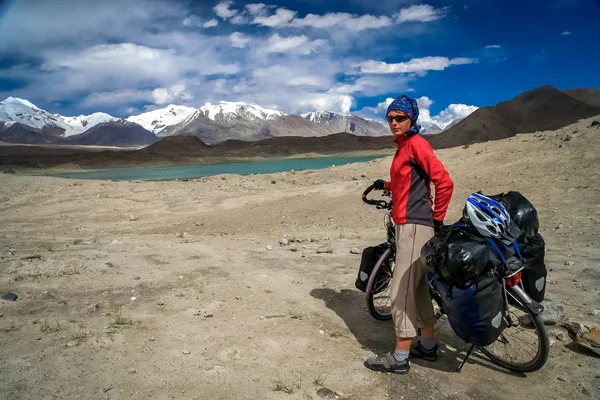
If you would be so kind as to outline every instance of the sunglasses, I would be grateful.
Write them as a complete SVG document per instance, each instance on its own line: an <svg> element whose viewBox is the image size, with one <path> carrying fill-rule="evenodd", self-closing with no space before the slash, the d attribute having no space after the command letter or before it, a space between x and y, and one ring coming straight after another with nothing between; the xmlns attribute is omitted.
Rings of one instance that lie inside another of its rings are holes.
<svg viewBox="0 0 600 400"><path fill-rule="evenodd" d="M391 122L395 120L397 123L401 123L411 118L407 115L399 115L397 116L386 116L386 119L388 123L393 123Z"/></svg>

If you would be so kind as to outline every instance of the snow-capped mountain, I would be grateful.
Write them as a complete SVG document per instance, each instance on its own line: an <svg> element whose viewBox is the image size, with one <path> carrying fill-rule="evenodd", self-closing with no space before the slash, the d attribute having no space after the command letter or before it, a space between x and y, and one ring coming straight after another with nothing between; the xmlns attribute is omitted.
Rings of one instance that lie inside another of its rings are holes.
<svg viewBox="0 0 600 400"><path fill-rule="evenodd" d="M206 117L214 121L220 122L225 124L230 122L237 117L252 121L259 120L272 120L278 117L285 116L285 113L272 109L264 108L253 103L243 102L230 102L222 101L216 104L207 103L197 110Z"/></svg>
<svg viewBox="0 0 600 400"><path fill-rule="evenodd" d="M70 127L65 131L64 137L80 134L89 129L99 124L112 121L119 121L120 119L112 116L108 114L101 112L97 112L90 115L82 115L75 117L66 117L54 114L59 118Z"/></svg>
<svg viewBox="0 0 600 400"><path fill-rule="evenodd" d="M303 114L301 116L310 121L319 124L326 125L335 133L345 132L354 134L360 136L380 136L390 134L389 129L378 122L374 120L369 120L353 115L330 112L331 111L316 111Z"/></svg>
<svg viewBox="0 0 600 400"><path fill-rule="evenodd" d="M61 129L66 132L71 127L58 116L50 113L39 108L32 103L23 99L13 97L9 97L0 103L0 121L4 121L10 123L20 123L35 128L40 129L48 127Z"/></svg>
<svg viewBox="0 0 600 400"><path fill-rule="evenodd" d="M57 114L53 114L41 109L27 100L13 97L9 97L0 103L0 121L4 121L8 123L20 123L36 129L55 128L59 131L59 135L66 137L80 134L94 126L101 123L118 120L118 118L113 117L108 114L99 112L88 115L82 115L75 117L65 117Z"/></svg>
<svg viewBox="0 0 600 400"><path fill-rule="evenodd" d="M423 134L437 134L443 131L443 129L439 126L433 122L423 122L425 123L420 123L421 127L421 129L420 133Z"/></svg>
<svg viewBox="0 0 600 400"><path fill-rule="evenodd" d="M290 114L248 102L231 102L207 103L197 109L190 107L174 105L122 119L113 117L104 113L95 113L87 116L69 117L48 113L26 100L11 97L0 103L0 140L18 143L95 144L100 145L131 146L152 143L154 135L161 137L176 135L193 135L201 139L204 143L213 144L232 139L251 141L287 136L320 137L345 132L360 136L380 136L389 134L388 128L377 121L365 119L352 115L321 111L300 115Z"/></svg>
<svg viewBox="0 0 600 400"><path fill-rule="evenodd" d="M192 107L173 105L169 105L169 106L137 115L128 117L126 121L137 123L147 130L156 134L167 127L175 125L185 120L198 110Z"/></svg>

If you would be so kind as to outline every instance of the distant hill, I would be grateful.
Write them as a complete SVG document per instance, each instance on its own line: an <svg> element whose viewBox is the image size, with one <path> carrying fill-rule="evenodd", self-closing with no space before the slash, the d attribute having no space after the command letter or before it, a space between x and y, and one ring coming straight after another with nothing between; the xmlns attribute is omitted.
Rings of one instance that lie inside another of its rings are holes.
<svg viewBox="0 0 600 400"><path fill-rule="evenodd" d="M33 144L48 144L63 143L64 141L60 136L64 130L62 130L52 126L43 126L42 128L38 128L23 124L19 122L11 122L7 123L0 120L0 141L12 143Z"/></svg>
<svg viewBox="0 0 600 400"><path fill-rule="evenodd" d="M138 153L156 155L174 155L178 156L185 155L197 154L205 152L209 150L210 146L201 141L197 136L187 136L179 135L177 136L170 136L163 138L159 141L138 151Z"/></svg>
<svg viewBox="0 0 600 400"><path fill-rule="evenodd" d="M595 89L581 88L579 89L575 89L563 91L563 92L572 97L578 100L588 104L596 107L600 107L600 89Z"/></svg>
<svg viewBox="0 0 600 400"><path fill-rule="evenodd" d="M124 120L111 121L98 124L87 130L81 134L69 137L68 142L72 144L85 145L114 146L144 146L155 142L159 140L153 133L145 129L141 126L135 123Z"/></svg>
<svg viewBox="0 0 600 400"><path fill-rule="evenodd" d="M563 92L551 86L543 86L522 94L509 101L499 103L495 106L484 107L477 110L452 127L437 135L424 136L434 148L446 148L493 140L503 139L521 133L549 130L554 130L582 119L600 114L600 108L578 100ZM586 92L577 92L593 98Z"/></svg>

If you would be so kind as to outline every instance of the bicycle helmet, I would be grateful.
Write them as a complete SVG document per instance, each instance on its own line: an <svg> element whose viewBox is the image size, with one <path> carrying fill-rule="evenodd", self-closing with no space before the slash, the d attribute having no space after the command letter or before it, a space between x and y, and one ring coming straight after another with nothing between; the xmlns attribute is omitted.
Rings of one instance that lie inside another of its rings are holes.
<svg viewBox="0 0 600 400"><path fill-rule="evenodd" d="M479 232L482 236L496 239L507 245L513 244L517 239L521 233L519 229L511 219L509 214L502 204L490 198L479 193L473 193L467 200L463 212L466 222Z"/></svg>

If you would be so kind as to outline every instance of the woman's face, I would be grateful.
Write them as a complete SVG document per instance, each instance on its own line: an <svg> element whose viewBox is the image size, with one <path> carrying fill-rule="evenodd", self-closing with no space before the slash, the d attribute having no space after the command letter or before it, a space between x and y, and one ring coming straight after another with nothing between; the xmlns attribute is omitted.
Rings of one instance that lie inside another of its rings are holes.
<svg viewBox="0 0 600 400"><path fill-rule="evenodd" d="M411 126L411 121L409 117L405 112L398 110L392 110L387 114L386 118L388 122L391 131L394 136L399 137L404 136Z"/></svg>

